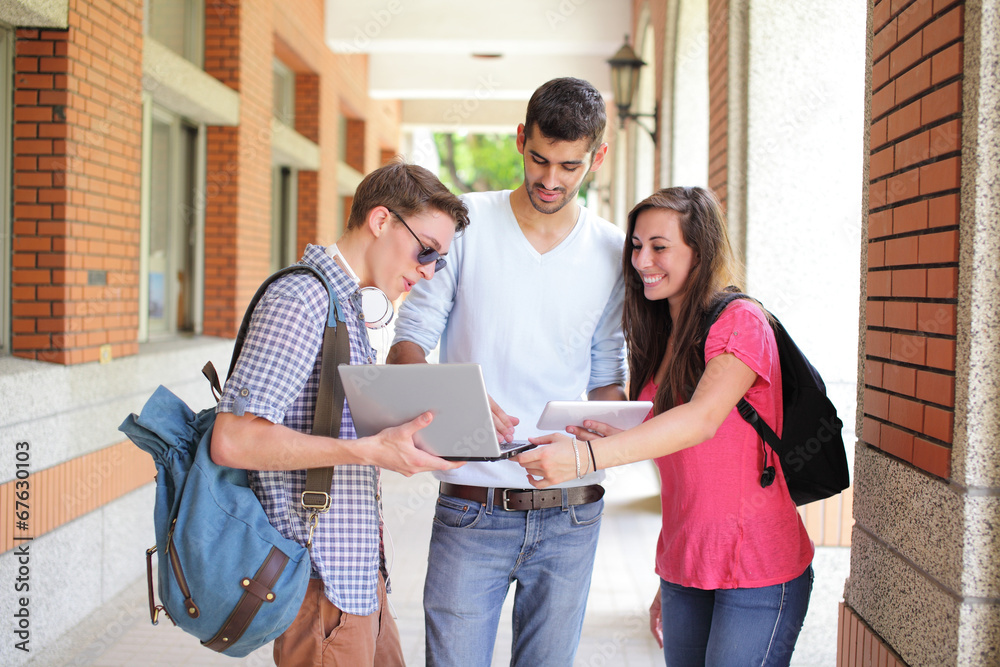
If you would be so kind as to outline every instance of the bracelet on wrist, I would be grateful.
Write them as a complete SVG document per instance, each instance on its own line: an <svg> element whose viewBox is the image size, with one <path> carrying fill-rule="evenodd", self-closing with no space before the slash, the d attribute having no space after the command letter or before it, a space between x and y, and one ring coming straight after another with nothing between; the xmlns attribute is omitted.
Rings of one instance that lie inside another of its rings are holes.
<svg viewBox="0 0 1000 667"><path fill-rule="evenodd" d="M576 471L576 475L577 479L581 479L582 477L580 465L580 459L578 446L577 439L573 437L572 441L572 445L574 450L575 457Z"/></svg>

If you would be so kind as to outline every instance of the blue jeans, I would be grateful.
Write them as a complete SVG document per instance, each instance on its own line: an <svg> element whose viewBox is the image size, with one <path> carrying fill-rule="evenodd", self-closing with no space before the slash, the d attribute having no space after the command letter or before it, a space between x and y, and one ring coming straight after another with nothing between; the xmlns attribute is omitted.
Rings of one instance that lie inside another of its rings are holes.
<svg viewBox="0 0 1000 667"><path fill-rule="evenodd" d="M813 581L811 564L803 574L786 583L759 588L704 590L677 585L661 580L661 598L665 660L668 667L685 667L788 666L807 610Z"/></svg>
<svg viewBox="0 0 1000 667"><path fill-rule="evenodd" d="M524 511L506 511L490 502L485 505L444 495L439 496L433 525L424 595L427 666L488 667L491 663L501 610L511 582L517 582L512 615L513 635L511 664L527 667L568 667L572 664L579 641L590 584L604 501L568 507L563 493L563 507Z"/></svg>

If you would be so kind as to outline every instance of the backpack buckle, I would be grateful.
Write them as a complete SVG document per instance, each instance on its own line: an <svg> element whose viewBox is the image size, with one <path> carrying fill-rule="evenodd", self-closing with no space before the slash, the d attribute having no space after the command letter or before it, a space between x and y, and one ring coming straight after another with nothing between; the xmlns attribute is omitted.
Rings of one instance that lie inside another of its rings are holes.
<svg viewBox="0 0 1000 667"><path fill-rule="evenodd" d="M745 399L741 399L737 405L737 409L742 418L747 422L752 425L758 420L759 416L756 410Z"/></svg>
<svg viewBox="0 0 1000 667"><path fill-rule="evenodd" d="M314 514L328 511L331 504L331 498L328 492L318 491L303 491L301 495L301 503L302 507L308 510L312 510Z"/></svg>
<svg viewBox="0 0 1000 667"><path fill-rule="evenodd" d="M318 524L319 515L328 511L331 504L331 498L329 492L315 491L307 491L302 491L301 498L301 503L304 509L311 510L309 521L309 530L306 548L311 549L315 529Z"/></svg>
<svg viewBox="0 0 1000 667"><path fill-rule="evenodd" d="M319 512L313 512L310 517L309 524L309 529L307 541L306 545L307 550L311 550L313 539L314 531L318 524Z"/></svg>

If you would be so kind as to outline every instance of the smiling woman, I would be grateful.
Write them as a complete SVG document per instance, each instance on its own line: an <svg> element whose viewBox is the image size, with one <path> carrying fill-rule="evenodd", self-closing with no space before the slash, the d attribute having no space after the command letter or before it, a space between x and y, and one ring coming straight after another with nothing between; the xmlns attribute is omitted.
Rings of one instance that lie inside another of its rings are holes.
<svg viewBox="0 0 1000 667"><path fill-rule="evenodd" d="M630 240L632 247L632 265L639 274L643 284L645 298L649 300L666 299L670 305L672 317L676 317L686 294L685 286L689 273L697 261L695 253L685 241L681 229L681 214L674 210L649 208L637 216L634 232Z"/></svg>
<svg viewBox="0 0 1000 667"><path fill-rule="evenodd" d="M662 528L656 554L656 571L662 582L650 610L652 631L661 642L668 664L787 665L802 625L811 591L813 546L792 501L779 462L774 460L775 477L766 485L761 482L760 449L755 430L742 419L735 406L744 396L768 424L782 425L781 371L776 342L766 314L754 301L732 302L705 333L704 316L734 282L735 264L720 203L712 192L698 187L661 189L634 207L628 217L628 239L621 258L625 281L624 329L629 355L631 400L652 400L654 408L645 422L625 431L591 419L566 429L576 437L555 434L529 440L541 446L517 456L533 485L543 489L578 476L582 454L576 438L586 442L591 465L601 469L654 458L660 473Z"/></svg>

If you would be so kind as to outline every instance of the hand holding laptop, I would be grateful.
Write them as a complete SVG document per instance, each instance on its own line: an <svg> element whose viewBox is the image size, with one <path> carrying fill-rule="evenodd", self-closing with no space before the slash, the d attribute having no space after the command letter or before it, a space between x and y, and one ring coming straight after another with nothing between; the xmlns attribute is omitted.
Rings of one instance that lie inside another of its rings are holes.
<svg viewBox="0 0 1000 667"><path fill-rule="evenodd" d="M499 442L498 434L502 428L511 432L518 419L509 416L488 398L480 366L473 364L436 364L366 365L351 366L342 364L338 368L358 435L362 437L376 435L388 428L408 422L427 412L433 412L434 420L411 434L417 448L449 460L493 461L507 458L532 445L527 442Z"/></svg>
<svg viewBox="0 0 1000 667"><path fill-rule="evenodd" d="M358 439L359 443L370 457L372 464L381 468L397 472L407 477L419 472L454 469L464 465L464 461L449 461L424 451L415 445L414 435L433 421L432 412L426 412L413 419L398 426L386 428L374 435Z"/></svg>
<svg viewBox="0 0 1000 667"><path fill-rule="evenodd" d="M501 442L513 442L514 436L514 429L519 423L519 418L507 415L505 411L501 408L491 396L487 394L489 404L492 416L493 422L496 428L498 437Z"/></svg>

